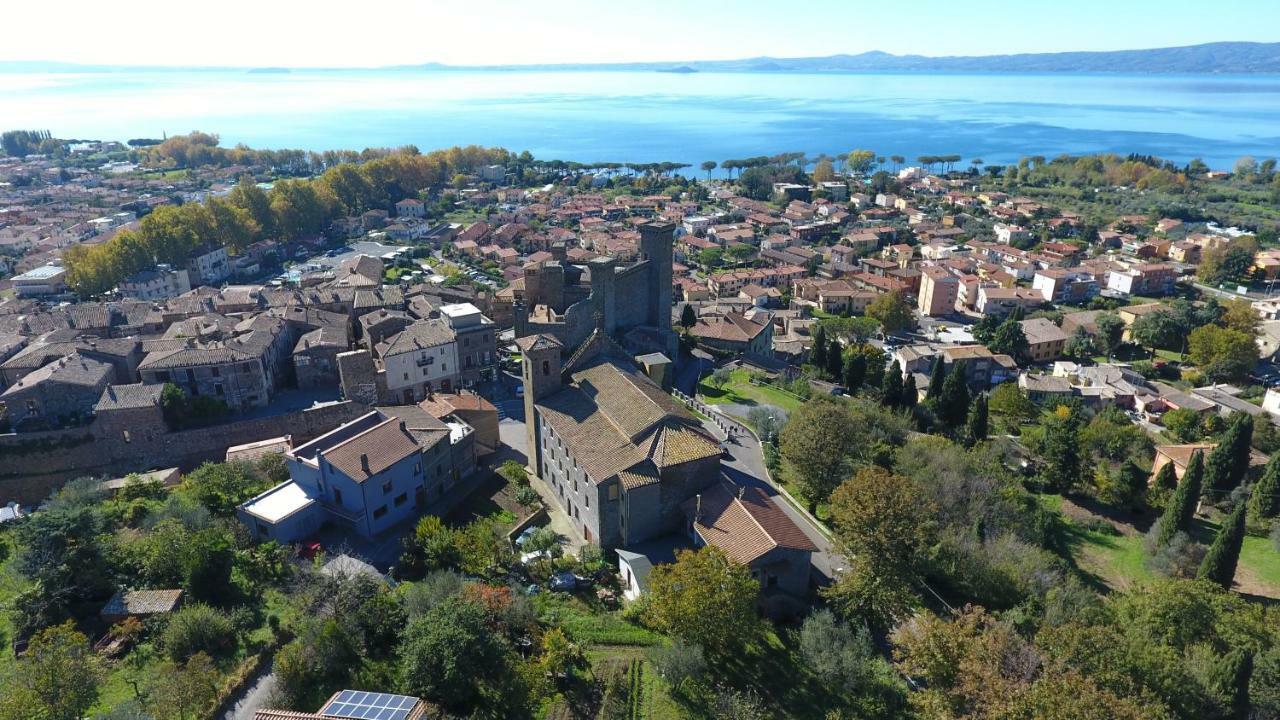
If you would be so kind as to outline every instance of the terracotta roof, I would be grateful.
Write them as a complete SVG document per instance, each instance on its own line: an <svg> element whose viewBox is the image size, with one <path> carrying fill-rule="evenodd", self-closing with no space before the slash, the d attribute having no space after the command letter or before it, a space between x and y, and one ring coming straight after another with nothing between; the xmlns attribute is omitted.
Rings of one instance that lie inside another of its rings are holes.
<svg viewBox="0 0 1280 720"><path fill-rule="evenodd" d="M148 615L169 612L173 610L181 600L183 593L182 589L167 589L163 590L148 590L126 591L117 592L101 610L100 614L108 616L115 615Z"/></svg>
<svg viewBox="0 0 1280 720"><path fill-rule="evenodd" d="M552 336L544 334L539 334L518 338L515 342L522 352L527 352L531 350L539 350L551 348L553 347L563 349L563 344L558 340Z"/></svg>
<svg viewBox="0 0 1280 720"><path fill-rule="evenodd" d="M419 450L419 445L398 419L390 418L340 444L323 451L323 458L356 482L363 482Z"/></svg>
<svg viewBox="0 0 1280 720"><path fill-rule="evenodd" d="M105 388L102 395L94 409L98 412L113 410L141 408L159 405L161 393L163 389L163 385L146 385L139 383L122 385L110 385Z"/></svg>
<svg viewBox="0 0 1280 720"><path fill-rule="evenodd" d="M686 515L692 518L697 532L706 542L719 548L731 559L745 564L750 563L778 547L811 552L819 549L777 504L776 500L757 487L736 486L725 480L696 497L681 504Z"/></svg>

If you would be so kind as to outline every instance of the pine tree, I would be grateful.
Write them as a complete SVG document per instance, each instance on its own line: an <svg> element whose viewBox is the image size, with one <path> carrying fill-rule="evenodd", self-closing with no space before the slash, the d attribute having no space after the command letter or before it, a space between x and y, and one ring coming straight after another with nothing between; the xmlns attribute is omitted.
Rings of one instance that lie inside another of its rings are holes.
<svg viewBox="0 0 1280 720"><path fill-rule="evenodd" d="M1210 686L1215 695L1226 700L1227 705L1232 713L1226 717L1241 718L1249 717L1249 688L1254 665L1253 653L1243 649L1236 649L1228 652L1221 657L1210 678Z"/></svg>
<svg viewBox="0 0 1280 720"><path fill-rule="evenodd" d="M988 409L987 396L984 392L976 397L969 410L966 432L970 443L980 442L986 439L988 432Z"/></svg>
<svg viewBox="0 0 1280 720"><path fill-rule="evenodd" d="M947 375L945 366L942 357L940 356L936 358L932 369L926 397L930 400L938 400L942 392L944 383Z"/></svg>
<svg viewBox="0 0 1280 720"><path fill-rule="evenodd" d="M1238 427L1237 432L1233 440L1232 451L1233 463L1231 488L1237 487L1243 480L1247 476L1250 464L1254 426L1254 421L1252 417L1246 414L1241 414L1235 423Z"/></svg>
<svg viewBox="0 0 1280 720"><path fill-rule="evenodd" d="M865 357L859 352L851 352L845 359L842 375L843 384L847 393L852 394L862 386L866 375L867 366Z"/></svg>
<svg viewBox="0 0 1280 720"><path fill-rule="evenodd" d="M1172 490L1176 488L1178 482L1176 474L1175 466L1171 461L1161 466L1160 470L1156 474L1152 483L1152 487Z"/></svg>
<svg viewBox="0 0 1280 720"><path fill-rule="evenodd" d="M825 327L819 324L813 334L813 346L810 355L810 364L824 370L827 363L827 344Z"/></svg>
<svg viewBox="0 0 1280 720"><path fill-rule="evenodd" d="M1193 455L1183 476L1162 515L1160 531L1156 544L1157 548L1164 548L1179 531L1189 532L1199 499L1204 470L1203 452L1197 450Z"/></svg>
<svg viewBox="0 0 1280 720"><path fill-rule="evenodd" d="M945 376L940 399L936 409L944 423L951 428L958 428L964 423L968 413L970 401L970 396L963 364L958 362L951 372Z"/></svg>
<svg viewBox="0 0 1280 720"><path fill-rule="evenodd" d="M893 408L905 403L903 376L900 364L895 360L884 376L881 387L881 403L887 407Z"/></svg>
<svg viewBox="0 0 1280 720"><path fill-rule="evenodd" d="M903 374L902 381L900 399L901 406L909 410L915 407L919 401L919 395L917 386L915 376L910 374ZM897 372L898 367L895 363L894 372Z"/></svg>
<svg viewBox="0 0 1280 720"><path fill-rule="evenodd" d="M1257 522L1268 520L1280 514L1280 453L1275 453L1268 462L1259 481L1254 485L1249 501L1249 512L1250 518Z"/></svg>
<svg viewBox="0 0 1280 720"><path fill-rule="evenodd" d="M1237 503L1215 538L1208 552L1204 557L1197 573L1197 579L1210 581L1230 590L1237 567L1245 531L1245 503Z"/></svg>

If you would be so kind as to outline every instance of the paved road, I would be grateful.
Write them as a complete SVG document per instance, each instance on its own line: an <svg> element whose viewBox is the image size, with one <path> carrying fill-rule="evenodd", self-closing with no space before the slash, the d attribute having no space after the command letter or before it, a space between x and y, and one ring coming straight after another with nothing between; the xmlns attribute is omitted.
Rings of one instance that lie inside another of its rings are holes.
<svg viewBox="0 0 1280 720"><path fill-rule="evenodd" d="M258 677L243 693L242 697L224 713L221 720L253 720L257 710L264 708L265 703L275 686L275 677L273 672L267 672Z"/></svg>

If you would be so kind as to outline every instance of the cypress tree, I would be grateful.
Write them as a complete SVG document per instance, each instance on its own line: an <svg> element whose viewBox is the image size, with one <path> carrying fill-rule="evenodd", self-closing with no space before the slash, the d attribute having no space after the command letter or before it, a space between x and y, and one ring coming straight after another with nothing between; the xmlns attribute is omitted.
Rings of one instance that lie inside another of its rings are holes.
<svg viewBox="0 0 1280 720"><path fill-rule="evenodd" d="M1202 561L1197 574L1197 579L1210 581L1230 590L1237 567L1245 531L1245 503L1238 503L1224 523Z"/></svg>
<svg viewBox="0 0 1280 720"><path fill-rule="evenodd" d="M946 375L937 409L940 416L946 425L951 428L957 428L964 423L968 413L970 401L970 396L963 364L958 362L951 372Z"/></svg>
<svg viewBox="0 0 1280 720"><path fill-rule="evenodd" d="M1249 501L1249 515L1256 522L1268 520L1280 514L1280 453L1276 453L1269 460L1261 477L1253 488Z"/></svg>
<svg viewBox="0 0 1280 720"><path fill-rule="evenodd" d="M947 375L945 366L942 357L938 356L935 360L932 370L926 397L930 400L937 400L942 393L944 383Z"/></svg>
<svg viewBox="0 0 1280 720"><path fill-rule="evenodd" d="M1250 462L1252 440L1254 429L1254 421L1252 417L1246 414L1241 414L1237 421L1238 431L1233 444L1233 479L1232 488L1238 486L1248 473Z"/></svg>
<svg viewBox="0 0 1280 720"><path fill-rule="evenodd" d="M884 376L881 387L881 403L887 407L896 407L905 403L903 376L900 364L895 360Z"/></svg>
<svg viewBox="0 0 1280 720"><path fill-rule="evenodd" d="M969 410L967 425L967 435L970 443L976 443L986 439L988 432L988 409L987 396L984 392L976 397Z"/></svg>
<svg viewBox="0 0 1280 720"><path fill-rule="evenodd" d="M1188 467L1164 511L1161 520L1160 532L1156 544L1158 548L1164 548L1178 531L1189 531L1199 499L1204 469L1203 452L1196 451L1189 462Z"/></svg>
<svg viewBox="0 0 1280 720"><path fill-rule="evenodd" d="M841 382L842 378L844 363L844 353L838 340L833 337L827 350L827 362L825 370L834 382Z"/></svg>
<svg viewBox="0 0 1280 720"><path fill-rule="evenodd" d="M867 368L865 356L856 351L849 354L845 360L843 370L843 383L847 392L851 394L863 385Z"/></svg>
<svg viewBox="0 0 1280 720"><path fill-rule="evenodd" d="M901 379L900 403L902 407L909 409L915 408L919 400L918 389L914 375L899 373L899 366L895 363L893 372L899 374Z"/></svg>
<svg viewBox="0 0 1280 720"><path fill-rule="evenodd" d="M1175 489L1178 483L1174 464L1170 462L1163 465L1156 474L1152 484L1156 488L1162 488L1171 490Z"/></svg>
<svg viewBox="0 0 1280 720"><path fill-rule="evenodd" d="M819 323L813 335L813 346L810 355L810 363L815 366L821 369L825 369L827 361L827 344L825 327Z"/></svg>

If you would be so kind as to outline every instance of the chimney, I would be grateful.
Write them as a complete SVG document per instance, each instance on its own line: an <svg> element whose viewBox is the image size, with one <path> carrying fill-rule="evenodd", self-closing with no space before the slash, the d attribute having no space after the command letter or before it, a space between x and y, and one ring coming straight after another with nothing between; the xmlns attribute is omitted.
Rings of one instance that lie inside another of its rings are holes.
<svg viewBox="0 0 1280 720"><path fill-rule="evenodd" d="M368 453L365 453L360 455L361 464L361 468L363 472L367 475L372 475L370 468Z"/></svg>
<svg viewBox="0 0 1280 720"><path fill-rule="evenodd" d="M745 495L745 486L739 486L738 491L738 498L741 502Z"/></svg>

